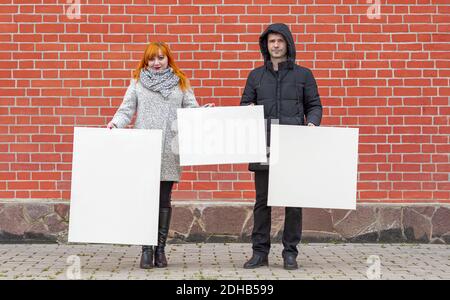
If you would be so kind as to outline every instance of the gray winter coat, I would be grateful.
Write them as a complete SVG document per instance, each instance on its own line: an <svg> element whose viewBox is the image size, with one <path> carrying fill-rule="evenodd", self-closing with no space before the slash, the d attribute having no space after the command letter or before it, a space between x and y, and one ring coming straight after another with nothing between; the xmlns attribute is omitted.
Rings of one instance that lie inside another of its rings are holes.
<svg viewBox="0 0 450 300"><path fill-rule="evenodd" d="M146 88L138 81L132 79L130 84L127 90L122 103L113 117L112 122L119 128L124 128L130 123L135 113L137 114L134 128L139 129L162 129L163 133L163 151L161 159L161 181L179 181L180 177L181 169L179 162L179 155L172 151L172 143L174 143L175 149L178 149L178 142L176 128L177 108L190 108L199 106L191 89L184 92L177 86L169 96L165 99L160 92L153 92Z"/></svg>

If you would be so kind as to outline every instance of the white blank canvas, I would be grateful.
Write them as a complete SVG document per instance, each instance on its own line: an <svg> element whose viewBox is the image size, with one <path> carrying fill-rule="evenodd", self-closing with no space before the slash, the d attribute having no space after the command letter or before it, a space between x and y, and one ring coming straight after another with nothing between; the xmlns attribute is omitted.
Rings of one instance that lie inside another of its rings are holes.
<svg viewBox="0 0 450 300"><path fill-rule="evenodd" d="M238 106L233 107L191 108L177 109L180 162L181 166L194 165L227 164L238 163L261 162L267 162L266 149L266 138L263 106Z"/></svg>
<svg viewBox="0 0 450 300"><path fill-rule="evenodd" d="M271 125L271 142L269 163L270 167L268 197L268 205L273 206L345 209L356 209L357 164L358 156L358 129L350 128L315 127L284 125Z"/></svg>
<svg viewBox="0 0 450 300"><path fill-rule="evenodd" d="M156 245L158 224L162 130L88 128L76 127L74 133L71 197L68 242L128 244L133 245Z"/></svg>

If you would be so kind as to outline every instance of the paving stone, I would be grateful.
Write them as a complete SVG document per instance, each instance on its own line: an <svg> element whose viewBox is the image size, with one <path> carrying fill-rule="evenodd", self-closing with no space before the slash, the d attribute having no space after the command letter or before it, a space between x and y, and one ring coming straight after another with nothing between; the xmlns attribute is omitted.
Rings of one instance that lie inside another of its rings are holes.
<svg viewBox="0 0 450 300"><path fill-rule="evenodd" d="M287 271L283 269L281 254L282 246L278 244L272 246L269 262L271 266L252 270L246 270L242 268L243 263L251 256L251 244L236 244L230 243L198 244L170 244L167 248L170 268L145 270L139 269L140 247L136 246L127 247L116 245L68 245L48 244L44 245L34 244L0 244L0 279L34 279L38 280L59 279L68 279L66 272L71 265L67 260L72 254L80 258L81 278L86 279L243 279L315 279L319 280L330 279L367 279L367 271L369 267L367 260L370 255L377 255L380 259L380 271L381 279L450 279L450 246L435 244L325 244L313 243L300 246L299 260L300 270Z"/></svg>

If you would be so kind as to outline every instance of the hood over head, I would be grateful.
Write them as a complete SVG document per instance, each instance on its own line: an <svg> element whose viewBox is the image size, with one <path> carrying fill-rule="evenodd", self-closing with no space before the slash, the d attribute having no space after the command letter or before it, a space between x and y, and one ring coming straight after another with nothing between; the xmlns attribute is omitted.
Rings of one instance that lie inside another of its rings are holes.
<svg viewBox="0 0 450 300"><path fill-rule="evenodd" d="M296 56L296 52L294 40L291 32L289 28L286 24L280 23L276 23L268 26L264 32L260 35L259 42L261 52L264 58L265 63L270 61L270 55L268 50L267 41L269 33L277 33L283 35L284 38L287 44L287 60L292 63L295 63Z"/></svg>

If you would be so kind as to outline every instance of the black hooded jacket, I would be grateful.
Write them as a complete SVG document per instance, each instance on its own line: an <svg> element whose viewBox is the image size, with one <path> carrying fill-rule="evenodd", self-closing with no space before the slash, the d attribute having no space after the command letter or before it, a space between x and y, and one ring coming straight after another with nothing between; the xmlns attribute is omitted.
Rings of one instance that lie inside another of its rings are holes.
<svg viewBox="0 0 450 300"><path fill-rule="evenodd" d="M241 105L250 105L251 103L264 106L264 116L267 121L267 145L270 146L270 128L271 120L277 119L279 124L298 125L303 125L311 123L319 127L322 116L322 107L315 79L312 73L309 69L295 64L296 53L294 39L288 27L284 24L271 24L260 36L259 41L261 52L264 58L264 65L253 70L249 74L241 100ZM287 44L287 61L278 64L278 72L275 72L270 58L267 39L269 33L277 33L283 36ZM268 164L250 163L249 168L250 171L268 170Z"/></svg>

